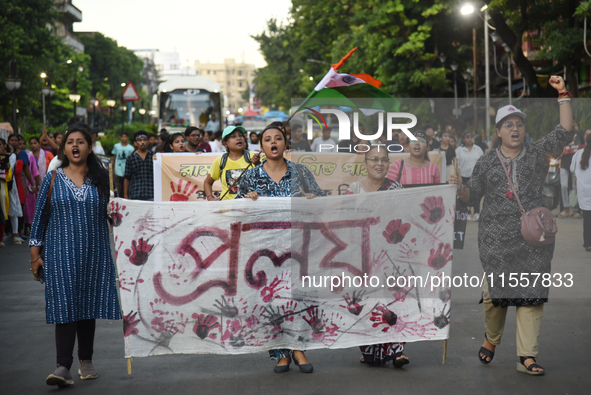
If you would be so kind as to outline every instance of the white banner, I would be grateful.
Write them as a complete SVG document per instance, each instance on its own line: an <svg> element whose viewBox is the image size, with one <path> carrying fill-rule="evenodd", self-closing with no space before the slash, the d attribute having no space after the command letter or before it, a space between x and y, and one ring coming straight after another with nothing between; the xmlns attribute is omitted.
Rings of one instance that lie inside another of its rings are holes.
<svg viewBox="0 0 591 395"><path fill-rule="evenodd" d="M261 198L256 202L246 199L217 202L147 202L116 199L111 203L115 219L115 246L124 323L126 357L179 353L242 354L280 348L302 349L341 348L387 342L408 342L448 338L451 297L450 286L440 284L443 276L451 276L455 193L454 186L434 186L363 194L314 198Z"/></svg>

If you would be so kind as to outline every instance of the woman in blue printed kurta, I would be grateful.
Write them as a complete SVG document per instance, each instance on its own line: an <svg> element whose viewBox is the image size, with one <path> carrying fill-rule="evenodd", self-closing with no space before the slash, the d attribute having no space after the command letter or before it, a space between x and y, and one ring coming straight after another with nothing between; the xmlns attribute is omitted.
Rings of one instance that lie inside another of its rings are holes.
<svg viewBox="0 0 591 395"><path fill-rule="evenodd" d="M261 146L267 158L259 165L245 173L240 185L236 198L249 198L256 200L259 196L268 197L289 197L304 196L311 198L325 195L317 184L312 173L304 166L298 165L282 157L286 147L286 134L281 122L274 122L264 129L260 136ZM299 366L301 372L311 373L314 369L302 351L286 349L269 350L271 359L279 361L273 370L277 373L288 372L292 357L295 364Z"/></svg>
<svg viewBox="0 0 591 395"><path fill-rule="evenodd" d="M62 386L73 385L73 380L69 371L72 366L74 341L78 336L78 354L81 364L79 372L82 379L96 378L97 374L92 365L95 319L122 319L115 281L116 274L110 247L107 206L109 197L108 173L91 149L92 140L87 130L79 125L70 127L62 143L60 158L63 162L61 167L47 174L43 181L37 202L29 244L31 248L31 266L35 279L39 279L39 267L43 266L46 285L46 323L56 325L57 370L46 379L47 384ZM48 214L47 210L47 199L53 179L53 183Z"/></svg>

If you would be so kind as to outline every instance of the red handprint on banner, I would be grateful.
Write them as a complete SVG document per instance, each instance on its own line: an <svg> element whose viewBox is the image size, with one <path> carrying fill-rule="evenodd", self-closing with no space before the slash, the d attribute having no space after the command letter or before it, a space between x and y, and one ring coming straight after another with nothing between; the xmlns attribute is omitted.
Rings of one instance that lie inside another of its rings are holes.
<svg viewBox="0 0 591 395"><path fill-rule="evenodd" d="M432 196L425 198L424 203L421 203L420 206L423 212L420 217L430 224L434 224L440 221L444 217L445 209L441 195L438 197Z"/></svg>
<svg viewBox="0 0 591 395"><path fill-rule="evenodd" d="M217 317L210 314L208 315L193 313L192 318L197 320L193 328L193 332L202 340L209 336L212 339L216 338L216 334L210 334L211 330L220 326L220 325L217 321Z"/></svg>
<svg viewBox="0 0 591 395"><path fill-rule="evenodd" d="M451 245L447 242L444 247L444 245L441 241L438 246L437 250L431 248L430 255L428 262L429 266L430 266L436 270L443 268L448 262L452 260L453 256L451 255L452 249Z"/></svg>
<svg viewBox="0 0 591 395"><path fill-rule="evenodd" d="M283 279L283 273L279 279L279 275L267 286L262 289L260 294L262 298L263 302L267 303L274 299L279 291L284 289L288 289L287 284Z"/></svg>
<svg viewBox="0 0 591 395"><path fill-rule="evenodd" d="M118 202L112 202L110 203L111 207L110 208L112 221L114 227L118 227L122 222L123 216L122 212L126 209L126 206L121 205L121 207ZM129 214L128 212L126 215Z"/></svg>
<svg viewBox="0 0 591 395"><path fill-rule="evenodd" d="M362 298L366 291L361 291L358 293L354 290L352 297L347 293L343 297L348 306L340 305L340 307L346 308L351 313L357 316L360 314L364 306L362 306L358 303L362 301Z"/></svg>
<svg viewBox="0 0 591 395"><path fill-rule="evenodd" d="M136 327L140 321L138 318L136 321L137 312L135 312L131 311L131 312L123 317L123 324L124 336L126 337L131 335L135 335L139 333L139 331Z"/></svg>
<svg viewBox="0 0 591 395"><path fill-rule="evenodd" d="M372 313L370 320L373 322L372 327L377 327L380 325L388 325L381 330L386 333L390 328L396 324L398 317L395 313L384 306L378 306Z"/></svg>
<svg viewBox="0 0 591 395"><path fill-rule="evenodd" d="M402 223L401 219L397 219L389 222L383 234L386 240L390 244L396 244L401 242L410 229L411 225L408 223Z"/></svg>
<svg viewBox="0 0 591 395"><path fill-rule="evenodd" d="M131 244L131 249L127 249L124 251L125 255L129 257L129 262L136 266L141 266L147 262L148 257L154 246L149 244L147 240L145 241L141 237L137 242L134 239Z"/></svg>
<svg viewBox="0 0 591 395"><path fill-rule="evenodd" d="M191 186L191 182L187 180L187 182L182 192L181 192L183 181L182 179L178 179L178 186L175 192L175 187L173 181L170 182L171 188L173 193L170 198L170 201L188 201L190 196L197 190L198 186L196 183L190 191L188 190Z"/></svg>

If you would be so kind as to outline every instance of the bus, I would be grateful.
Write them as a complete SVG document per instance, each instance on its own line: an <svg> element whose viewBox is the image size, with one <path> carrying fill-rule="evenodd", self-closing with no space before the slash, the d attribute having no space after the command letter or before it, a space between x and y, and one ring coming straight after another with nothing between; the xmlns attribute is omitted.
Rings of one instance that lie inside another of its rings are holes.
<svg viewBox="0 0 591 395"><path fill-rule="evenodd" d="M187 126L197 126L204 129L213 114L221 129L223 122L224 99L220 85L209 78L194 76L170 76L159 85L158 91L152 98L152 107L156 112L153 116L158 119L159 131L163 128L172 133L179 131L184 131Z"/></svg>

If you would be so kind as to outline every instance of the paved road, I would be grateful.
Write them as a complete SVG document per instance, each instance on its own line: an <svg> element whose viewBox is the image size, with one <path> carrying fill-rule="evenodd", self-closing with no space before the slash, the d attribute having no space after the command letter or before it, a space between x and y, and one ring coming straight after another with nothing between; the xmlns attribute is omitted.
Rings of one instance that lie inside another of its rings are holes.
<svg viewBox="0 0 591 395"><path fill-rule="evenodd" d="M412 363L401 370L391 367L375 368L360 364L358 349L310 351L307 355L316 368L312 375L303 375L293 367L289 373L279 375L272 372L273 364L264 354L233 356L199 355L159 356L133 359L133 375L127 375L121 321L98 321L94 360L100 376L97 380L81 381L76 376L74 388L62 390L70 393L83 390L85 394L135 395L168 394L439 394L590 394L591 376L589 370L591 311L591 297L588 289L591 282L591 255L582 249L582 220L561 219L553 267L555 273L573 273L574 287L551 290L551 299L545 308L540 344L540 363L548 370L545 377L533 377L516 372L515 329L515 309L509 311L503 343L498 348L494 361L488 367L479 363L476 356L484 333L479 289L459 288L453 290L452 322L446 364L442 366L443 341L412 343L406 347ZM0 394L46 394L57 390L45 384L45 377L55 369L54 327L45 324L43 286L33 280L28 268L29 253L25 245L10 245L0 251ZM466 250L454 252L453 275L479 275L481 271L476 244L477 223L468 223ZM76 361L71 372L78 370Z"/></svg>

